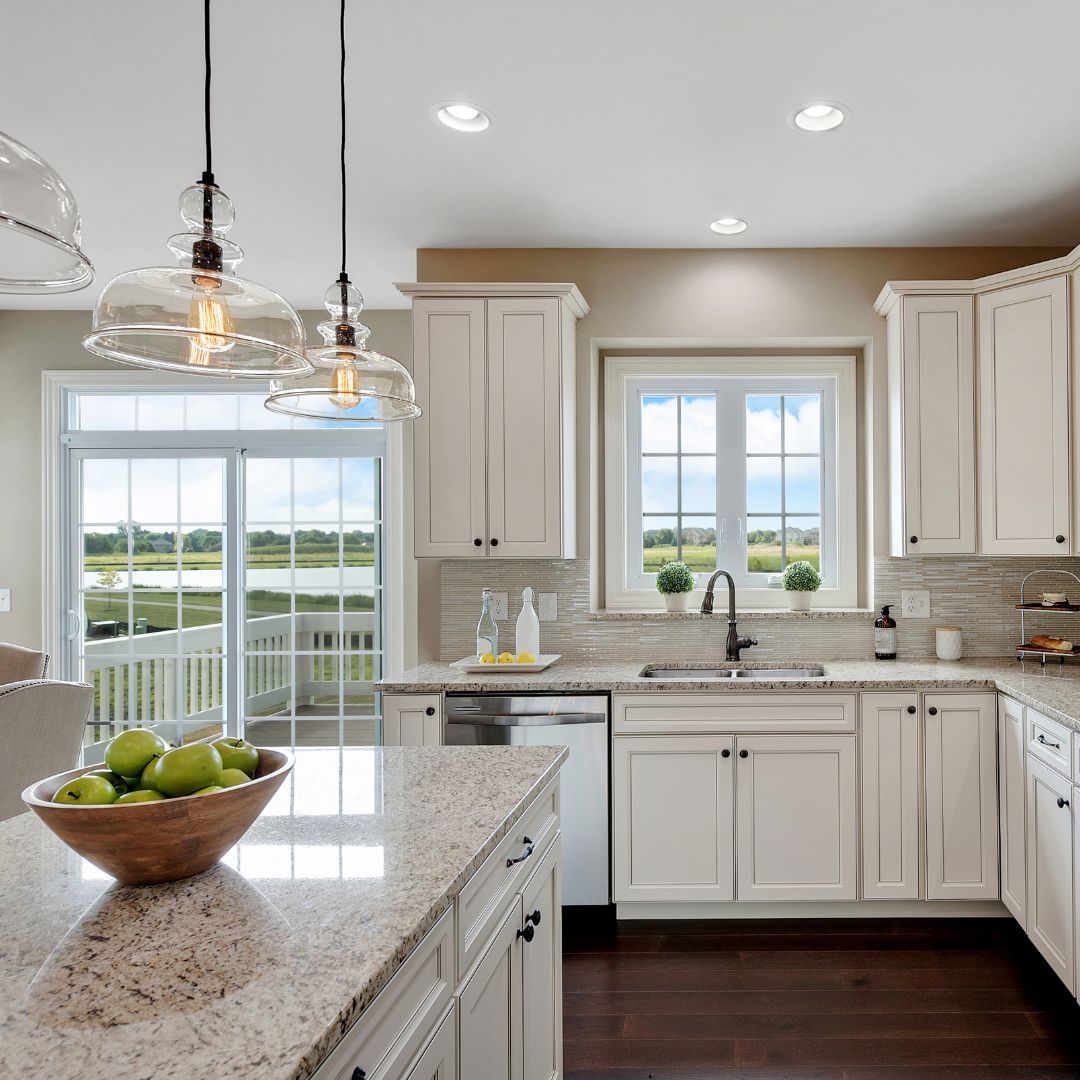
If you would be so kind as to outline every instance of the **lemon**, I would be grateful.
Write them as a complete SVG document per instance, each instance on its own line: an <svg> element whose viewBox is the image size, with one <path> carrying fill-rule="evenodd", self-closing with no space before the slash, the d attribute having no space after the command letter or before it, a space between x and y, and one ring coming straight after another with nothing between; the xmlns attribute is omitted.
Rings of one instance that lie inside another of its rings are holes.
<svg viewBox="0 0 1080 1080"><path fill-rule="evenodd" d="M509 652L502 652L498 658L498 663L503 664L513 664L515 661L514 655Z"/></svg>
<svg viewBox="0 0 1080 1080"><path fill-rule="evenodd" d="M480 664L495 664L497 661L495 655L490 652L485 652L479 659Z"/></svg>
<svg viewBox="0 0 1080 1080"><path fill-rule="evenodd" d="M536 664L537 660L536 656L530 652L526 651L518 654L516 661L519 664Z"/></svg>

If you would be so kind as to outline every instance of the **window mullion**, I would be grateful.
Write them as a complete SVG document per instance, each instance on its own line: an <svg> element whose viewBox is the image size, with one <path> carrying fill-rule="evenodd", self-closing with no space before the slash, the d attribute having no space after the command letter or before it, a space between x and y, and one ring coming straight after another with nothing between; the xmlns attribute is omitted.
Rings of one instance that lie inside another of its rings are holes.
<svg viewBox="0 0 1080 1080"><path fill-rule="evenodd" d="M738 524L745 514L744 420L741 415L742 392L738 389L725 387L717 390L717 524L719 533L723 522L724 545L722 559L719 542L717 564L719 568L727 569L737 581L745 575L745 567L740 554L741 546L737 540Z"/></svg>

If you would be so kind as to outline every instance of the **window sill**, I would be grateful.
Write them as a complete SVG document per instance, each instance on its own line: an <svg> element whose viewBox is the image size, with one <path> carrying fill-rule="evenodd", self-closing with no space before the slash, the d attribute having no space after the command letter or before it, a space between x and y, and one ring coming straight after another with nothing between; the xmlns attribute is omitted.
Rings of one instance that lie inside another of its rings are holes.
<svg viewBox="0 0 1080 1080"><path fill-rule="evenodd" d="M661 622L666 621L706 621L726 617L726 605L716 600L713 615L704 615L696 608L680 612L674 612L663 609L640 610L628 609L604 609L592 612L590 618L595 621ZM838 620L861 619L876 614L876 608L823 608L804 611L794 611L787 608L737 608L736 616L743 619L780 619L789 620L828 619Z"/></svg>

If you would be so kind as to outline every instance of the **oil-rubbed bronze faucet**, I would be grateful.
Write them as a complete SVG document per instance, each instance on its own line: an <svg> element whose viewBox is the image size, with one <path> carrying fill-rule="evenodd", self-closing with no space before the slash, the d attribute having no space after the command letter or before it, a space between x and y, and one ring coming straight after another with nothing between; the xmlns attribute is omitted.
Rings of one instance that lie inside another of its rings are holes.
<svg viewBox="0 0 1080 1080"><path fill-rule="evenodd" d="M731 661L740 661L740 650L759 644L755 639L738 637L735 603L735 588L732 576L726 570L717 570L709 579L700 610L702 614L713 615L714 587L716 579L721 576L727 578L729 603L728 622L728 632L726 640L726 660Z"/></svg>

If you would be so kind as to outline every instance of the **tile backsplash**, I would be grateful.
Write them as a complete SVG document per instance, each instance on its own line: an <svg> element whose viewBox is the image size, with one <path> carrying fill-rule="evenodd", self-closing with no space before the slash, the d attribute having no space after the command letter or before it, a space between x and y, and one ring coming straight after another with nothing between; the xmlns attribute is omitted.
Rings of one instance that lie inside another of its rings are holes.
<svg viewBox="0 0 1080 1080"><path fill-rule="evenodd" d="M454 660L473 653L482 587L510 593L510 618L498 626L511 648L522 587L558 594L558 621L541 623L541 646L546 651L593 659L680 658L700 661L722 658L727 627L723 613L724 597L717 594L717 616L643 620L598 618L589 607L589 560L449 560L442 563L441 618L442 660ZM1019 613L1015 608L1024 575L1046 564L1036 559L944 556L906 559L878 558L874 563L876 604L891 603L898 623L899 656L917 659L934 655L934 628L939 625L959 625L963 630L965 656L1012 656L1019 639ZM756 638L760 644L746 654L753 659L793 658L816 660L872 657L874 614L866 611L823 615L748 615L739 619L740 634ZM1029 621L1028 633L1044 632L1080 641L1080 615L1039 615ZM930 619L899 619L900 589L928 589L932 595ZM1048 576L1029 582L1029 589L1065 589L1074 600L1080 589L1064 578ZM1080 557L1054 560L1053 567L1080 574Z"/></svg>

